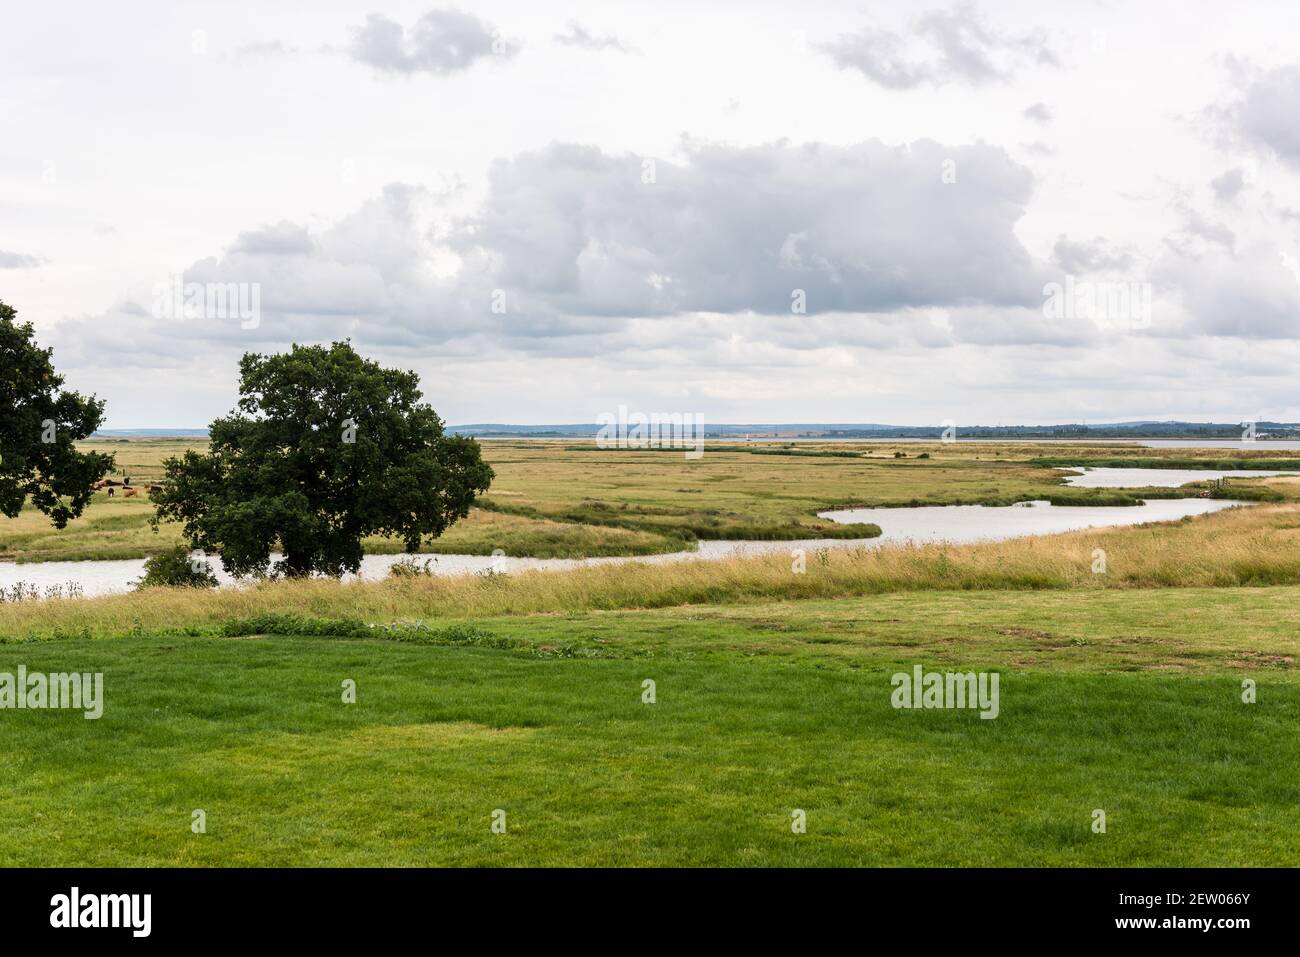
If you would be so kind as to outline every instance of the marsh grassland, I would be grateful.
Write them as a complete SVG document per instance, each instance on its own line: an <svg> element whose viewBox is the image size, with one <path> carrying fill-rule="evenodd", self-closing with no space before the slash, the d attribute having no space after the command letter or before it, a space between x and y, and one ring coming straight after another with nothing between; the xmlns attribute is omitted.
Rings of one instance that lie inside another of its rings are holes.
<svg viewBox="0 0 1300 957"><path fill-rule="evenodd" d="M491 554L497 548L510 555L549 558L650 554L683 550L696 540L866 538L871 532L817 518L820 511L841 507L971 504L1002 505L1037 499L1063 504L1133 504L1139 499L1187 494L1168 489L1126 490L1069 488L1064 483L1065 471L1035 463L1075 461L1091 465L1120 461L1221 464L1222 450L1135 449L1131 446L1074 447L1033 444L802 443L795 447L772 444L717 445L698 461L686 461L680 451L600 451L589 441L485 441L483 445L498 478L470 517L421 547L425 553ZM126 499L100 492L86 515L56 532L40 514L28 508L17 519L0 521L0 561L54 561L137 558L156 553L180 541L177 527L150 528L153 508L145 498ZM162 461L193 446L188 440L123 440L82 443L87 448L112 452L117 456L116 478L144 484L162 477ZM368 552L397 553L403 549L397 541L373 538L365 542ZM1280 455L1263 450L1238 453L1237 464L1255 458L1275 464ZM1274 487L1273 481L1234 481L1234 488ZM1288 497L1300 499L1294 484Z"/></svg>
<svg viewBox="0 0 1300 957"><path fill-rule="evenodd" d="M221 591L161 589L94 599L0 604L0 671L103 672L105 713L0 710L0 764L6 781L0 859L10 865L648 865L1300 865L1300 681L1300 479L1230 481L1261 501L1183 521L982 544L815 551L798 573L785 553L760 558L361 583L285 582ZM1065 488L1057 463L1276 460L1260 452L1027 445L813 444L711 448L698 463L668 452L599 452L576 442L485 442L497 479L479 510L428 549L569 557L678 551L700 538L808 539L843 534L816 513L833 507L1090 499L1118 491ZM9 559L139 556L175 539L175 530L150 531L148 502L99 497L81 520L56 533L27 513L0 526L0 549ZM1001 674L999 717L984 721L972 710L902 710L891 707L891 676L922 664L928 670ZM132 480L148 481L180 443L113 443ZM205 810L207 833L190 830L193 810ZM506 811L506 833L491 831L493 811ZM806 811L806 833L791 830L793 811ZM1092 830L1097 809L1106 811L1106 833ZM356 703L342 701L347 680L355 682Z"/></svg>

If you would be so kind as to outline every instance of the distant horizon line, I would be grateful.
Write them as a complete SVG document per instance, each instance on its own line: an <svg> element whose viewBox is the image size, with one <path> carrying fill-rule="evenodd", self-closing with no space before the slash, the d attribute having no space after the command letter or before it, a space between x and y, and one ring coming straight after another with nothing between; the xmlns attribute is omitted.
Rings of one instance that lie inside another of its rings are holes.
<svg viewBox="0 0 1300 957"><path fill-rule="evenodd" d="M833 422L701 422L704 427L714 429L762 431L839 431L942 430L950 427L958 431L1021 431L1126 429L1186 427L1228 429L1239 429L1245 422L1231 421L1164 419L1129 419L1116 421L1084 422L1061 422L1039 425L1024 424L998 425L981 424L957 425L950 421L917 425L889 423ZM471 422L445 425L448 431L476 430L534 432L549 430L599 430L602 426L595 422L537 423ZM209 435L208 427L166 427L143 426L95 430L94 435ZM1253 420L1256 427L1268 426L1300 429L1300 423L1277 420Z"/></svg>

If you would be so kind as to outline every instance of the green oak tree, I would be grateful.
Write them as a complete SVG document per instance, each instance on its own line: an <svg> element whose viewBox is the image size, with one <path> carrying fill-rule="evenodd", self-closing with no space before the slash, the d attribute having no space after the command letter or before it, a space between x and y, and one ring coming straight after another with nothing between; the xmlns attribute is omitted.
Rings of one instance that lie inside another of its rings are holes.
<svg viewBox="0 0 1300 957"><path fill-rule="evenodd" d="M75 392L60 391L65 379L54 371L51 350L38 347L32 323L18 324L16 310L0 300L0 514L15 518L29 497L34 507L49 516L55 527L64 528L69 520L79 517L94 493L93 485L113 468L113 455L77 450L75 442L89 437L102 423L104 403L93 396L87 398Z"/></svg>
<svg viewBox="0 0 1300 957"><path fill-rule="evenodd" d="M165 488L154 494L156 521L179 521L192 548L219 553L226 571L238 575L265 573L299 577L317 572L335 576L358 569L363 553L361 538L374 533L401 537L408 552L417 551L424 536L437 536L458 519L466 516L478 493L485 492L494 476L473 439L444 434L443 422L422 398L416 373L385 368L358 355L347 340L326 347L294 345L288 354L245 354L240 363L240 398L233 413L210 424L210 450L165 460ZM284 557L272 567L271 555L278 547Z"/></svg>

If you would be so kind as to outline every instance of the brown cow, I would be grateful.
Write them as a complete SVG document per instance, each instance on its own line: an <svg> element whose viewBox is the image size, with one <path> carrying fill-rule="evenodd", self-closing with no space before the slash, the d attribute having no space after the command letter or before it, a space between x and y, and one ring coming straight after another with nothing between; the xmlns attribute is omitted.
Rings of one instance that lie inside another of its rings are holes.
<svg viewBox="0 0 1300 957"><path fill-rule="evenodd" d="M123 498L135 497L139 495L139 489L134 487L126 487L123 491Z"/></svg>

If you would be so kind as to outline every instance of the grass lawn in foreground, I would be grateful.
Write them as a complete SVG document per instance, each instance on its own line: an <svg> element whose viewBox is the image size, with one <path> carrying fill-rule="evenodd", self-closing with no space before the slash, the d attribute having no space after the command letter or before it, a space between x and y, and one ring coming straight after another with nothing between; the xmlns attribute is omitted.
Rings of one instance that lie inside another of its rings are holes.
<svg viewBox="0 0 1300 957"><path fill-rule="evenodd" d="M822 601L482 619L474 627L520 645L504 649L392 641L268 636L231 639L149 636L0 645L0 671L104 671L106 706L98 722L67 711L0 711L0 861L10 865L534 865L623 864L698 865L1295 865L1300 863L1300 687L1294 676L1295 637L1276 613L1300 599L1300 588L914 594ZM982 721L974 711L907 711L890 708L890 674L919 663L932 670L1000 670L1000 716ZM1241 680L1258 680L1258 704L1241 703ZM807 834L791 833L791 810L807 811ZM341 682L357 682L357 704L341 703ZM207 812L207 834L190 832L194 809ZM1091 832L1094 808L1107 812L1107 833ZM506 834L490 831L493 810L506 810ZM642 681L655 680L657 703L642 704Z"/></svg>

